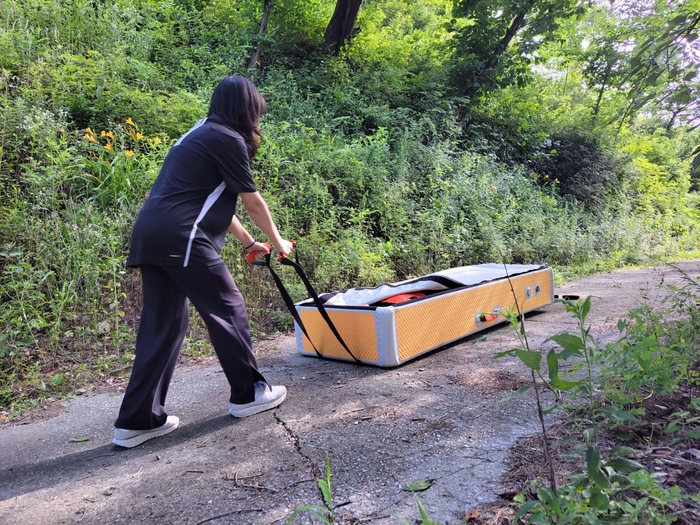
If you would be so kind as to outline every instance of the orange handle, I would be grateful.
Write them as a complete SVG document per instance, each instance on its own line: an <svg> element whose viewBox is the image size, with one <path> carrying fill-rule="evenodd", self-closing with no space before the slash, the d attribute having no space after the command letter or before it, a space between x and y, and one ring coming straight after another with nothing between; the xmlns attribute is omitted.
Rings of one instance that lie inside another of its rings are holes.
<svg viewBox="0 0 700 525"><path fill-rule="evenodd" d="M262 252L256 251L254 251L247 254L246 257L247 262L251 264L255 262L255 261ZM268 243L264 243L264 244L268 249L269 250L271 249L271 245Z"/></svg>
<svg viewBox="0 0 700 525"><path fill-rule="evenodd" d="M262 252L256 251L247 254L246 257L247 262L251 264L255 262L255 261L259 256ZM267 242L263 244L269 249L267 250L271 250L271 245ZM296 247L296 243L293 239L289 241L291 242L293 247ZM281 254L279 256L279 260L283 259L285 256Z"/></svg>

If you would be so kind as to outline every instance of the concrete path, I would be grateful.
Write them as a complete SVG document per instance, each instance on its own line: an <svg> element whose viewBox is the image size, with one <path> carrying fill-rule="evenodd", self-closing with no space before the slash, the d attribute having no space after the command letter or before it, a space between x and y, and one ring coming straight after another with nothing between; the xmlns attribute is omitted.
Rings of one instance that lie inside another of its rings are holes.
<svg viewBox="0 0 700 525"><path fill-rule="evenodd" d="M70 400L58 416L29 424L0 426L0 523L15 524L271 524L282 523L301 505L322 503L316 480L323 475L327 456L331 464L336 523L386 525L415 520L419 515L414 495L401 489L416 480L430 480L432 486L418 495L431 517L445 525L459 523L466 511L498 498L498 493L511 489L502 483L505 455L518 437L539 432L533 397L529 393L505 404L498 401L528 381L528 371L515 359L492 360L493 354L519 345L512 328L504 325L393 369L383 369L303 356L297 353L292 336L280 337L275 348L258 358L268 380L288 386L289 397L278 409L240 420L228 416L227 385L216 361L177 370L168 400L168 412L182 418L179 430L126 451L110 445L120 394L87 395ZM644 296L657 304L669 283L683 284L683 276L670 266L654 269L613 273L586 278L557 289L556 294L594 295L589 321L595 338L601 344L617 339L616 321ZM563 330L575 330L575 321L558 302L530 315L526 323L532 348L548 348L545 338ZM690 278L698 278L700 261L679 264Z"/></svg>

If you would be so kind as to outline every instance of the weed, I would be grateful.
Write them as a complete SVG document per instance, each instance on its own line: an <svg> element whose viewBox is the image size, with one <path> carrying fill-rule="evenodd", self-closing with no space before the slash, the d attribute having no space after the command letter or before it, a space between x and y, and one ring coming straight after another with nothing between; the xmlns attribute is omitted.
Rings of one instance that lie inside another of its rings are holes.
<svg viewBox="0 0 700 525"><path fill-rule="evenodd" d="M286 521L286 525L290 525L299 520L306 520L313 524L313 520L317 520L326 525L335 525L334 506L332 498L330 455L326 454L325 477L317 479L317 483L322 496L323 504L306 504L294 510L290 515Z"/></svg>
<svg viewBox="0 0 700 525"><path fill-rule="evenodd" d="M514 499L519 508L513 521L529 516L527 523L540 524L569 523L638 523L671 524L677 519L672 509L672 504L693 498L682 494L677 486L665 488L660 485L658 476L649 472L638 462L632 459L637 453L630 447L613 447L604 459L597 441L600 428L622 424L637 425L642 423L628 406L631 401L630 396L620 396L619 381L611 381L612 376L635 382L637 388L662 388L664 393L675 392L681 379L688 376L687 369L694 361L694 355L687 352L685 346L672 344L677 325L664 322L665 316L648 308L634 309L630 313L636 321L633 325L621 320L620 330L629 329L625 338L617 345L610 345L601 353L585 323L591 307L591 297L575 301L559 301L577 319L578 333L564 332L548 338L561 348L560 352L551 349L547 355L547 376L543 375L540 354L529 349L523 320L514 308L503 313L516 329L525 347L500 353L494 357L516 356L532 371L535 390L539 383L553 394L558 408L565 414L567 424L578 430L566 458L585 465L570 474L563 485L557 489L552 476L549 487L543 486L541 478L533 481ZM691 409L673 413L663 432L668 435L680 434L670 442L700 437L696 424L700 418L692 413L699 404L690 402ZM558 363L571 358L580 359L562 376ZM544 452L551 466L552 460L545 437ZM665 341L666 349L658 356L660 341ZM568 404L567 397L579 399L578 404ZM523 387L510 398L520 395L529 388ZM526 500L526 494L535 494L534 499ZM538 410L542 421L543 412L538 402ZM696 322L691 314L690 323ZM668 355L674 356L668 363Z"/></svg>
<svg viewBox="0 0 700 525"><path fill-rule="evenodd" d="M330 457L327 453L325 465L325 477L316 480L322 497L323 504L306 504L299 507L292 512L285 522L286 525L291 525L298 522L303 523L314 523L316 520L325 525L335 525L334 507L332 495L331 476L331 468ZM420 525L440 525L439 522L432 520L427 513L420 499L416 495L416 500L420 515ZM408 525L408 521L398 518L403 524Z"/></svg>
<svg viewBox="0 0 700 525"><path fill-rule="evenodd" d="M420 525L439 525L441 524L437 521L432 520L428 514L419 498L416 495L416 503L419 510L420 520ZM405 520L399 517L400 522L406 525L413 525ZM416 521L412 523L417 523Z"/></svg>

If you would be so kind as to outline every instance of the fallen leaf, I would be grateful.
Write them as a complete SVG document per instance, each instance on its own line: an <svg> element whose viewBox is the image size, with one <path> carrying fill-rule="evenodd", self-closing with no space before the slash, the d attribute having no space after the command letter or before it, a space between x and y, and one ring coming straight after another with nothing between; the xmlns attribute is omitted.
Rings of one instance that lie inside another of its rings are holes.
<svg viewBox="0 0 700 525"><path fill-rule="evenodd" d="M418 492L426 490L434 484L436 480L434 479L420 479L402 487L402 491L413 492Z"/></svg>
<svg viewBox="0 0 700 525"><path fill-rule="evenodd" d="M474 510L467 511L465 515L465 520L468 521L474 519L476 519L480 517L480 511L477 509L472 509Z"/></svg>
<svg viewBox="0 0 700 525"><path fill-rule="evenodd" d="M85 442L89 441L89 437L73 437L75 438L71 438L71 442Z"/></svg>

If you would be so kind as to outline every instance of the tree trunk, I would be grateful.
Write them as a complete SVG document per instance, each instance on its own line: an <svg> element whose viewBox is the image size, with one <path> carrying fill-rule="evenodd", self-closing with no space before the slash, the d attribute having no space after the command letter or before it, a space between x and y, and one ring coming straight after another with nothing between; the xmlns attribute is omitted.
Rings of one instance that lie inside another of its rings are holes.
<svg viewBox="0 0 700 525"><path fill-rule="evenodd" d="M607 87L605 81L604 81L599 90L593 113L594 117L594 121L597 120L603 95L606 88Z"/></svg>
<svg viewBox="0 0 700 525"><path fill-rule="evenodd" d="M262 38L265 36L269 19L270 11L272 3L272 0L264 0L263 14L258 35L258 40L254 49L248 65L249 70L257 67L262 44Z"/></svg>
<svg viewBox="0 0 700 525"><path fill-rule="evenodd" d="M363 0L338 0L332 17L327 27L324 36L326 45L335 55L339 52L341 48L352 35L362 1Z"/></svg>
<svg viewBox="0 0 700 525"><path fill-rule="evenodd" d="M527 10L520 11L516 15L501 41L497 45L493 53L494 61L497 62L500 57L506 50L508 46L517 33L521 28L528 10L534 5L534 1L525 6Z"/></svg>
<svg viewBox="0 0 700 525"><path fill-rule="evenodd" d="M524 25L526 16L535 4L535 0L531 0L524 4L519 12L517 12L510 25L507 29L502 39L497 43L479 75L481 80L480 84L482 85L487 81L487 77L491 74L491 70L495 69L498 65L502 56L505 52L513 39ZM480 90L477 86L467 90L467 95L470 99Z"/></svg>

